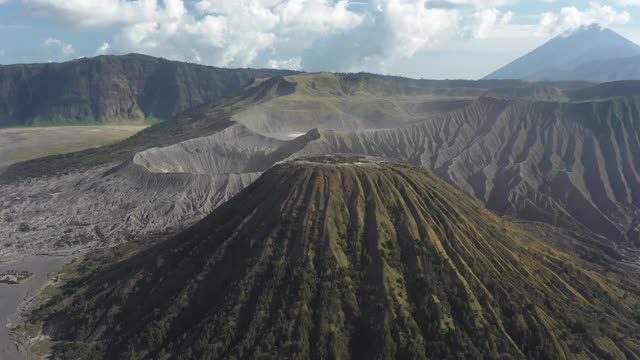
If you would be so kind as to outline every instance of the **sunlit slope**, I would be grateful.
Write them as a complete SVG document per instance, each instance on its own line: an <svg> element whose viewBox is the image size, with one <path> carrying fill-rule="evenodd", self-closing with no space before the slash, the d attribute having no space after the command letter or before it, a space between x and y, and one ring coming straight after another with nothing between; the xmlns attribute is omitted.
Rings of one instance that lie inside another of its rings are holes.
<svg viewBox="0 0 640 360"><path fill-rule="evenodd" d="M403 359L490 358L521 359L636 358L640 352L637 289L632 286L635 273L602 257L609 265L606 277L600 266L586 264L539 241L520 227L499 218L441 180L412 165L395 164L368 158L323 157L303 159L275 166L245 190L190 229L170 241L118 261L98 253L67 268L60 278L65 280L41 298L46 304L32 312L30 332L40 328L53 337L54 358L220 359L225 358L399 358Z"/></svg>
<svg viewBox="0 0 640 360"><path fill-rule="evenodd" d="M290 89L290 92L259 103L235 114L232 119L261 134L278 138L291 138L318 127L327 129L346 130L392 128L423 120L431 114L459 108L469 103L483 93L482 89L461 88L451 89L420 87L384 81L380 78L356 76L343 76L327 73L318 73L283 77L280 83L271 86Z"/></svg>

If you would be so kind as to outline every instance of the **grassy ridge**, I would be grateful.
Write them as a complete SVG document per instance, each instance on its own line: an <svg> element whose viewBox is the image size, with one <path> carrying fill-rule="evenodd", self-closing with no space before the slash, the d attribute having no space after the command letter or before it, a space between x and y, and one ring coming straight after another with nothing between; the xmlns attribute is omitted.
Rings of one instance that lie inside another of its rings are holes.
<svg viewBox="0 0 640 360"><path fill-rule="evenodd" d="M328 73L315 73L300 75L286 76L273 86L281 88L290 88L294 90L255 104L235 114L233 119L252 130L268 136L280 137L303 133L315 128L322 128L338 130L349 130L399 127L424 120L433 114L465 106L483 94L484 89L466 88L445 89L419 86L419 84L389 82L376 77L350 75L344 76Z"/></svg>

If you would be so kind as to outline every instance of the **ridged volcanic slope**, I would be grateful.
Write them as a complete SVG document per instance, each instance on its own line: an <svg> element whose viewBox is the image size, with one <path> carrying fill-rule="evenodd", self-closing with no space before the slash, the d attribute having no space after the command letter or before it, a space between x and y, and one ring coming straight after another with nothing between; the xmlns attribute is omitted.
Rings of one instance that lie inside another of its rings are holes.
<svg viewBox="0 0 640 360"><path fill-rule="evenodd" d="M572 223L614 240L640 241L640 228L637 216L640 210L640 122L640 97L631 96L599 101L566 103L507 100L484 97L463 109L433 116L420 124L389 130L350 132L321 131L320 139L310 143L299 152L297 156L339 153L351 153L399 159L418 164L440 176L468 194L480 200L492 210L533 220L565 225Z"/></svg>
<svg viewBox="0 0 640 360"><path fill-rule="evenodd" d="M414 166L361 158L324 157L283 163L271 169L249 187L180 236L91 274L91 262L105 263L99 253L67 269L67 281L47 305L32 312L31 323L45 322L44 331L59 342L53 348L60 359L72 354L78 358L172 358L179 359L258 358L417 358L561 358L636 358L640 354L639 325L633 312L638 308L637 289L620 279L624 272L612 267L607 279L570 256L539 242L521 228L493 215L443 181Z"/></svg>

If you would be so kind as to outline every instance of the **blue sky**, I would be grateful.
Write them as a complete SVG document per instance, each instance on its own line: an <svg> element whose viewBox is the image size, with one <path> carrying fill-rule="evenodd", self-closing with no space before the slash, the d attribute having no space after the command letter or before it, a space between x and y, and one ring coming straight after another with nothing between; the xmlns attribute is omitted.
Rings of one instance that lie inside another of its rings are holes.
<svg viewBox="0 0 640 360"><path fill-rule="evenodd" d="M563 0L245 0L0 0L0 64L64 61L85 56L138 52L173 59L225 67L268 67L291 68L312 71L366 71L422 78L478 78L487 74L559 34L573 31L580 26L599 23L640 44L640 0L567 1Z"/></svg>

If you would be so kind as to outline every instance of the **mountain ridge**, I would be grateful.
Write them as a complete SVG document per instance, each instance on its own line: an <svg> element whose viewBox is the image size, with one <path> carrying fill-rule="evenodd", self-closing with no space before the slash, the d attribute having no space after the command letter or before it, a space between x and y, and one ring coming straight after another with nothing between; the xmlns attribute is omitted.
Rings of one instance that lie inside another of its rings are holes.
<svg viewBox="0 0 640 360"><path fill-rule="evenodd" d="M45 63L0 65L0 127L15 126L120 123L140 123L146 121L166 120L187 109L237 94L244 85L256 78L298 74L298 71L267 69L229 69L169 60L135 53L124 55L103 55L90 58L83 58L61 63ZM364 73L354 74L338 74L345 79L350 76L374 78L399 88L491 88L501 86L515 87L526 85L517 81L421 80ZM551 85L569 89L586 86L579 82L565 82Z"/></svg>
<svg viewBox="0 0 640 360"><path fill-rule="evenodd" d="M178 113L193 107L220 99L238 92L247 82L257 77L269 77L280 74L294 74L294 71L257 69L228 69L174 61L137 54L120 55L104 55L92 58L84 58L62 63L0 65L0 126L35 125L58 125L80 123L119 123L142 122L146 119L167 119Z"/></svg>
<svg viewBox="0 0 640 360"><path fill-rule="evenodd" d="M640 222L637 222L640 166L633 155L639 145L633 135L637 128L638 97L635 83L599 85L580 94L580 101L538 101L482 96L468 105L453 111L428 115L423 121L394 128L348 131L325 129L312 130L314 123L307 123L306 134L293 139L268 140L259 128L251 128L234 121L234 115L252 106L291 95L291 81L284 78L270 78L247 88L243 96L196 108L172 120L152 127L129 140L104 148L17 164L2 175L0 202L5 209L0 214L0 235L6 244L29 243L28 247L0 246L0 256L10 256L16 252L31 252L37 245L52 251L119 243L137 236L158 232L176 232L200 219L255 180L260 174L278 162L296 157L340 153L360 154L407 161L428 169L499 214L568 227L578 231L590 231L607 238L612 246L623 248L639 246ZM31 223L33 230L26 233L19 231L19 222ZM602 91L627 95L613 98L599 99ZM96 236L96 229L108 236L108 241ZM603 157L617 159L606 162Z"/></svg>

